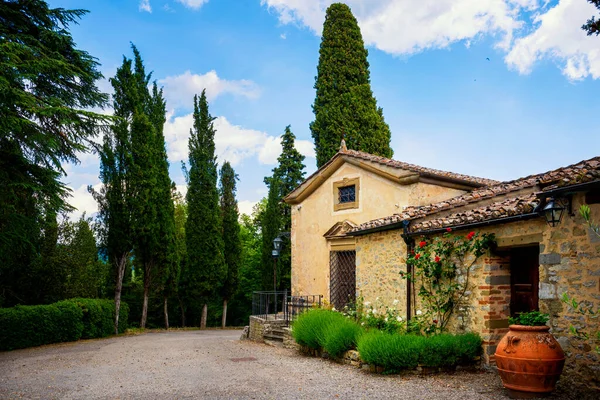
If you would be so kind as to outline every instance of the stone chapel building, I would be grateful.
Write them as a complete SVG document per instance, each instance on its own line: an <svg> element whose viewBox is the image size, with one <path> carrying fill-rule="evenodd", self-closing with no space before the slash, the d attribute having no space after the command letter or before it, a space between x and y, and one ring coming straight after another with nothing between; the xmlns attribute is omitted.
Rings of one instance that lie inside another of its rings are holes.
<svg viewBox="0 0 600 400"><path fill-rule="evenodd" d="M430 169L347 149L343 144L338 153L284 199L292 208L292 295L321 295L338 309L359 296L372 303L377 299L390 307L396 299L396 309L411 319L420 303L414 285L401 278L400 273L409 273L406 258L415 241L440 235L450 228L458 234L472 232L495 233L498 246L491 254L481 257L471 270L471 287L466 301L449 325L451 332L477 331L484 339L484 363L493 364L496 345L508 329L508 318L516 312L538 309L550 315L550 326L568 355L566 374L600 389L600 357L590 346L569 336L568 329L573 324L585 325L584 320L559 299L565 292L598 307L600 303L600 236L587 227L578 212L581 204L589 204L593 220L600 223L600 156L544 173L504 182ZM564 206L564 214L557 226L549 226L542 210L552 201Z"/></svg>

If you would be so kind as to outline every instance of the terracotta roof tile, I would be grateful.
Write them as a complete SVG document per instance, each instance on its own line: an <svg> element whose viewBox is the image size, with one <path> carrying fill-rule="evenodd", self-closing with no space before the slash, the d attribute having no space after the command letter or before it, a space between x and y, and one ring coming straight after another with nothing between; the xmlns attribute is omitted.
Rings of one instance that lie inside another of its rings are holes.
<svg viewBox="0 0 600 400"><path fill-rule="evenodd" d="M402 169L425 175L429 175L436 177L449 178L483 186L492 185L500 182L494 180L455 173L434 169L424 167L399 161L354 150L343 150L341 153L357 158L373 162L395 168Z"/></svg>
<svg viewBox="0 0 600 400"><path fill-rule="evenodd" d="M369 221L358 226L353 232L362 231L386 226L406 220L416 220L432 216L432 219L420 221L411 224L411 231L425 229L433 229L440 227L455 226L471 222L500 218L513 215L518 212L523 213L532 212L536 189L549 190L555 188L600 180L600 156L574 164L544 173L530 176L477 189L473 191L444 201L424 206L414 206L408 207L401 213L390 216ZM486 206L454 213L442 218L436 218L432 215L445 211L449 211L497 197L502 195L511 197ZM528 189L532 190L528 193L522 194ZM424 228L416 228L420 226Z"/></svg>
<svg viewBox="0 0 600 400"><path fill-rule="evenodd" d="M532 213L539 202L534 192L529 194L523 195L510 198L481 207L457 212L444 217L436 218L427 218L410 225L410 231L413 232L458 226L473 223L499 219L525 214Z"/></svg>

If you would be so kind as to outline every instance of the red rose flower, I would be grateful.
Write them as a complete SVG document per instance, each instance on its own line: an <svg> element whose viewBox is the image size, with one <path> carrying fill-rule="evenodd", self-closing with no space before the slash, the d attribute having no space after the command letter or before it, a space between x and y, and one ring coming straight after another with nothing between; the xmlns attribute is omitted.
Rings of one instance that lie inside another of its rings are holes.
<svg viewBox="0 0 600 400"><path fill-rule="evenodd" d="M422 248L427 244L425 241L421 241L419 244L419 247Z"/></svg>
<svg viewBox="0 0 600 400"><path fill-rule="evenodd" d="M452 230L452 229L448 227L446 230L446 232L451 232Z"/></svg>
<svg viewBox="0 0 600 400"><path fill-rule="evenodd" d="M467 235L467 239L470 240L475 236L475 232L471 232Z"/></svg>
<svg viewBox="0 0 600 400"><path fill-rule="evenodd" d="M438 263L441 261L441 260L439 256L435 256L435 262Z"/></svg>
<svg viewBox="0 0 600 400"><path fill-rule="evenodd" d="M412 249L410 252L411 255L414 255L415 253L414 249L413 251Z"/></svg>
<svg viewBox="0 0 600 400"><path fill-rule="evenodd" d="M421 255L420 254L416 254L415 257L415 259L419 259Z"/></svg>
<svg viewBox="0 0 600 400"><path fill-rule="evenodd" d="M434 319L433 322L435 324L439 323L438 322L438 320Z"/></svg>

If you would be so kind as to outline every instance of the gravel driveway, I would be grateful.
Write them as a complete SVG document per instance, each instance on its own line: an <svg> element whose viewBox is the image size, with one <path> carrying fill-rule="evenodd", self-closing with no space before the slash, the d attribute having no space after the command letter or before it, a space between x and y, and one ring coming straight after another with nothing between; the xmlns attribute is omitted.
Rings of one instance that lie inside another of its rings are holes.
<svg viewBox="0 0 600 400"><path fill-rule="evenodd" d="M170 331L46 346L0 353L0 399L7 399L284 399L502 399L506 398L498 377L491 373L461 373L425 377L411 376L406 377L377 375L321 359L302 356L295 351L239 340L240 330L207 330L203 331ZM551 399L566 398L554 394Z"/></svg>

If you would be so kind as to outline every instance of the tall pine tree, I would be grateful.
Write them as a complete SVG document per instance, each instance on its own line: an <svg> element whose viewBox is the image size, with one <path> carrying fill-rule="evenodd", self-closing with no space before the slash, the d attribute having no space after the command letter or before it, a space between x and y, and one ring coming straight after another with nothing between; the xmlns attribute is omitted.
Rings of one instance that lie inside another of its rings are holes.
<svg viewBox="0 0 600 400"><path fill-rule="evenodd" d="M281 275L275 270L276 264L272 258L273 241L281 232L282 221L281 196L281 181L279 176L274 169L274 174L265 180L269 187L266 207L264 212L261 216L262 250L261 262L262 270L262 290L277 290L278 286L277 280L281 281Z"/></svg>
<svg viewBox="0 0 600 400"><path fill-rule="evenodd" d="M206 327L207 307L208 301L219 293L223 277L226 273L226 267L223 252L224 248L217 185L217 166L215 151L213 118L209 113L205 90L203 90L200 97L194 96L193 128L190 133L189 146L189 159L188 188L186 199L188 206L188 216L185 227L187 255L186 270L186 277L188 306L192 309L193 313L198 311L198 305L202 305L201 328Z"/></svg>
<svg viewBox="0 0 600 400"><path fill-rule="evenodd" d="M238 205L236 198L236 182L239 178L229 162L225 161L222 166L220 172L220 208L222 220L222 227L224 247L224 255L227 272L222 288L221 292L223 299L223 306L222 327L225 328L227 316L227 308L228 302L236 291L238 283L238 273L241 261L241 254L242 248L241 244Z"/></svg>
<svg viewBox="0 0 600 400"><path fill-rule="evenodd" d="M134 56L133 83L132 90L129 94L133 110L131 126L131 139L132 161L130 169L130 176L133 237L134 252L135 256L134 261L136 268L143 272L143 301L140 327L145 329L150 289L156 266L156 247L160 243L157 216L156 194L157 178L156 132L150 117L151 97L148 87L150 79L150 74L146 74L144 65L138 50L132 45Z"/></svg>
<svg viewBox="0 0 600 400"><path fill-rule="evenodd" d="M71 10L49 7L45 0L0 1L0 306L33 303L38 292L46 289L35 276L35 265L39 262L43 222L47 212L51 215L70 208L66 202L69 190L60 180L64 173L62 162L78 162L78 152L87 151L90 139L97 135L99 125L106 125L111 118L85 109L105 106L109 97L98 90L96 83L102 77L97 60L89 54L76 46L70 32L70 26L77 23L87 12L83 10Z"/></svg>
<svg viewBox="0 0 600 400"><path fill-rule="evenodd" d="M149 113L151 122L155 130L154 150L156 175L155 201L158 235L159 240L155 250L158 280L159 282L158 289L162 292L165 329L169 329L168 304L168 298L176 294L180 272L180 260L176 240L176 233L174 199L176 192L174 185L169 176L169 163L165 145L164 130L164 125L166 121L166 106L162 89L158 89L154 82L151 96Z"/></svg>
<svg viewBox="0 0 600 400"><path fill-rule="evenodd" d="M349 7L340 3L334 3L327 10L324 25L315 85L316 97L312 108L316 119L309 125L315 144L317 167L323 166L338 150L342 139L346 141L348 148L391 158L393 153L390 145L391 134L388 126L384 121L382 109L378 107L370 86L369 64L367 60L368 52L365 48L359 26Z"/></svg>
<svg viewBox="0 0 600 400"><path fill-rule="evenodd" d="M113 108L116 119L104 136L102 146L99 152L100 158L100 178L103 185L99 192L95 192L90 185L89 189L99 205L99 217L101 221L101 237L102 247L109 263L113 266L115 285L115 335L119 330L119 315L124 273L133 249L132 208L131 202L132 196L131 176L130 172L132 164L130 122L134 113L132 105L131 94L135 87L131 60L124 57L123 64L117 70L115 77L109 79L114 90L113 99Z"/></svg>
<svg viewBox="0 0 600 400"><path fill-rule="evenodd" d="M303 181L305 174L303 162L305 158L295 147L295 137L288 124L282 137L282 151L278 159L278 165L273 171L272 177L265 178L265 182L269 187L269 191L266 209L262 217L263 243L262 251L263 273L263 285L265 289L273 286L268 284L270 274L272 283L273 268L269 274L269 265L273 262L270 258L273 247L273 240L283 232L289 233L291 229L291 207L283 202L283 198L299 185ZM277 265L277 282L275 286L278 290L289 288L291 283L291 249L289 237L285 235L281 235L283 241Z"/></svg>

